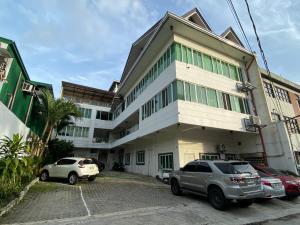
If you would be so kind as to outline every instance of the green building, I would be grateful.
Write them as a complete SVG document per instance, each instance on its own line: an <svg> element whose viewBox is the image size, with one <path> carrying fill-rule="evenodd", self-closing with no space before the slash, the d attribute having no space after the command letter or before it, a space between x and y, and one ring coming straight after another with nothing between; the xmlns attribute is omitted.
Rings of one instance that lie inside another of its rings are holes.
<svg viewBox="0 0 300 225"><path fill-rule="evenodd" d="M15 133L19 133L25 137L33 134L41 136L45 125L45 123L37 111L35 107L39 101L39 93L45 89L47 89L52 92L52 85L50 84L43 83L30 80L29 76L16 45L12 40L0 37L0 138L7 136L11 137Z"/></svg>

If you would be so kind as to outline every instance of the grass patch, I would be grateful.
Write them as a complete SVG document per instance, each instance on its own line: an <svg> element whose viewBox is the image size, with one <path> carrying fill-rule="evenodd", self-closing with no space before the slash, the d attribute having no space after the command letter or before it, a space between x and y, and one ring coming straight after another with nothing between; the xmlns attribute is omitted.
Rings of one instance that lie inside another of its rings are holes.
<svg viewBox="0 0 300 225"><path fill-rule="evenodd" d="M59 187L58 185L54 183L44 182L40 182L31 187L30 192L41 193L53 191L58 189Z"/></svg>

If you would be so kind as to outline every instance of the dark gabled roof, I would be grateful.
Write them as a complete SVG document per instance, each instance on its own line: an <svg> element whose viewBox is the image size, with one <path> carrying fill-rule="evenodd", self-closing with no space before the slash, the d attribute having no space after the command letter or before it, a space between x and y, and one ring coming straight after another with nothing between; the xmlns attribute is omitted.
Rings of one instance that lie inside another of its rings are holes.
<svg viewBox="0 0 300 225"><path fill-rule="evenodd" d="M193 8L193 9L184 14L182 17L188 19L195 15L197 16L202 23L203 24L200 24L195 21L193 22L200 26L212 32L212 30L202 15L197 8Z"/></svg>
<svg viewBox="0 0 300 225"><path fill-rule="evenodd" d="M243 47L245 46L243 44L231 26L227 28L220 36L221 36Z"/></svg>
<svg viewBox="0 0 300 225"><path fill-rule="evenodd" d="M132 44L127 60L120 80L122 82L126 73L128 72L143 49L147 42L150 38L159 24L161 20L161 19L156 23L149 29L140 37Z"/></svg>
<svg viewBox="0 0 300 225"><path fill-rule="evenodd" d="M72 95L80 98L87 97L91 100L101 101L111 103L115 95L115 93L113 92L95 88L81 85L68 82L64 81L62 81L62 96L67 95Z"/></svg>
<svg viewBox="0 0 300 225"><path fill-rule="evenodd" d="M118 81L113 81L109 89L109 91L113 92L113 90L115 86L120 84L120 82Z"/></svg>

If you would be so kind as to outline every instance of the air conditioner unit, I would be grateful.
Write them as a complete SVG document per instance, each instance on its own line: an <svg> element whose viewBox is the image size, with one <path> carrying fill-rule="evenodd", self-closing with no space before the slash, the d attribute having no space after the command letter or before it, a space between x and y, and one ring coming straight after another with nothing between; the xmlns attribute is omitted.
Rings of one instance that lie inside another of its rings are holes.
<svg viewBox="0 0 300 225"><path fill-rule="evenodd" d="M257 116L255 116L251 115L250 118L250 122L251 120L252 124L256 126L260 126L261 125L261 121L259 117Z"/></svg>
<svg viewBox="0 0 300 225"><path fill-rule="evenodd" d="M0 81L6 81L7 77L5 69L4 71L2 71L0 69Z"/></svg>
<svg viewBox="0 0 300 225"><path fill-rule="evenodd" d="M260 117L251 115L249 119L245 118L244 121L246 130L249 131L256 132L256 129L260 127L260 128L264 127L261 123Z"/></svg>
<svg viewBox="0 0 300 225"><path fill-rule="evenodd" d="M6 81L7 77L6 68L7 63L5 58L1 56L0 57L0 81Z"/></svg>
<svg viewBox="0 0 300 225"><path fill-rule="evenodd" d="M242 92L248 92L254 90L256 87L249 82L245 81L242 83L237 83L237 90L241 91Z"/></svg>
<svg viewBox="0 0 300 225"><path fill-rule="evenodd" d="M30 93L33 93L34 89L34 86L31 84L27 82L24 82L22 87L22 91Z"/></svg>
<svg viewBox="0 0 300 225"><path fill-rule="evenodd" d="M224 153L226 150L226 146L223 144L218 144L216 147L217 152L220 153Z"/></svg>

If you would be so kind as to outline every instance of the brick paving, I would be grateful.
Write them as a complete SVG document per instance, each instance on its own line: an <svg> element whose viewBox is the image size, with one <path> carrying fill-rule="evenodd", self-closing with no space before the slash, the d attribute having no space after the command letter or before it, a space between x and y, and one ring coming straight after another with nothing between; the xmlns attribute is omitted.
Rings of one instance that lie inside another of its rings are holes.
<svg viewBox="0 0 300 225"><path fill-rule="evenodd" d="M300 199L289 201L283 201L275 199L267 201L261 201L246 209L240 208L236 204L232 204L230 208L224 212L218 211L212 208L205 198L187 194L179 197L171 194L169 186L161 183L152 178L128 173L106 172L93 182L83 181L76 186L72 186L59 182L49 182L36 184L29 192L22 202L17 206L7 215L0 219L0 224L17 224L21 223L34 224L85 224L92 225L101 224L105 225L116 224L170 224L174 225L178 224L219 224L225 225L244 224L257 222L265 220L272 220L276 218L296 213L300 213ZM81 187L83 196L90 212L92 216L87 216L87 211L81 198L79 186Z"/></svg>

